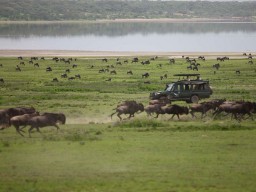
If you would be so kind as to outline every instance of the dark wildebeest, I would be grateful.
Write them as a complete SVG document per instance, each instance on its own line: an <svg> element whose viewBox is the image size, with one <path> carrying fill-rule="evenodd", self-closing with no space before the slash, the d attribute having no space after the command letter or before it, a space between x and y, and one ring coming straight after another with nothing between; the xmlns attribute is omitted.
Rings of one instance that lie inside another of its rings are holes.
<svg viewBox="0 0 256 192"><path fill-rule="evenodd" d="M109 72L111 73L109 74L116 74L118 73L114 70L113 70Z"/></svg>
<svg viewBox="0 0 256 192"><path fill-rule="evenodd" d="M47 67L46 70L46 72L48 72L52 71L52 68L51 67Z"/></svg>
<svg viewBox="0 0 256 192"><path fill-rule="evenodd" d="M179 115L186 114L190 113L189 112L189 111L188 107L185 107L181 106L174 104L176 105L173 105L161 107L161 109L163 112L163 114L172 114L174 115L170 118L173 119L173 118L176 114L179 120L180 119ZM158 117L157 115L156 119Z"/></svg>
<svg viewBox="0 0 256 192"><path fill-rule="evenodd" d="M134 63L136 63L140 60L136 57L132 59L132 63L136 62Z"/></svg>
<svg viewBox="0 0 256 192"><path fill-rule="evenodd" d="M117 106L118 107L113 110L117 110L115 112L111 114L111 118L112 120L112 116L117 113L117 117L118 116L120 120L122 120L121 115L124 114L129 114L129 117L128 118L134 117L134 114L139 111L143 112L144 111L144 107L143 104L139 103L138 103L135 101L126 101L121 104Z"/></svg>
<svg viewBox="0 0 256 192"><path fill-rule="evenodd" d="M10 120L9 122L10 118L7 112L8 111L4 109L2 109L4 110L0 110L0 130L4 129L10 126Z"/></svg>
<svg viewBox="0 0 256 192"><path fill-rule="evenodd" d="M149 73L147 72L143 74L142 75L142 79L143 77L148 78L149 77Z"/></svg>
<svg viewBox="0 0 256 192"><path fill-rule="evenodd" d="M53 78L52 82L59 82L58 79L59 78Z"/></svg>
<svg viewBox="0 0 256 192"><path fill-rule="evenodd" d="M176 63L175 62L175 59L169 59L169 63L172 64Z"/></svg>
<svg viewBox="0 0 256 192"><path fill-rule="evenodd" d="M108 62L108 59L104 58L101 60L104 62Z"/></svg>
<svg viewBox="0 0 256 192"><path fill-rule="evenodd" d="M57 128L57 131L59 128L58 123L63 124L65 124L66 120L66 116L62 113L44 113L41 115L33 117L28 120L27 125L29 125L31 126L29 130L29 137L31 137L31 132L35 127L39 133L40 132L39 128L50 126L53 126Z"/></svg>
<svg viewBox="0 0 256 192"><path fill-rule="evenodd" d="M26 114L15 116L10 119L10 125L13 125L15 128L17 132L18 133L22 136L24 136L20 131L24 132L21 130L27 126L27 124L28 120L33 117L40 115L38 114L40 113L36 112L31 114ZM25 126L24 127L20 129L19 127L21 126Z"/></svg>
<svg viewBox="0 0 256 192"><path fill-rule="evenodd" d="M255 110L255 103L249 102L242 101L238 102L225 102L218 107L217 109L214 113L214 117L222 112L230 113L231 115L231 120L234 117L236 120L241 121L242 117L247 114L248 116L253 118L252 115L252 114Z"/></svg>
<svg viewBox="0 0 256 192"><path fill-rule="evenodd" d="M36 113L34 112L36 112L34 108L32 107L17 107L15 108L11 108L0 110L0 124L1 128L0 129L3 129L10 126L10 118L14 117L15 116L26 114Z"/></svg>
<svg viewBox="0 0 256 192"><path fill-rule="evenodd" d="M3 83L4 83L4 79L2 78L0 78L0 82Z"/></svg>
<svg viewBox="0 0 256 192"><path fill-rule="evenodd" d="M130 69L128 72L127 70L127 74L133 75L133 73Z"/></svg>

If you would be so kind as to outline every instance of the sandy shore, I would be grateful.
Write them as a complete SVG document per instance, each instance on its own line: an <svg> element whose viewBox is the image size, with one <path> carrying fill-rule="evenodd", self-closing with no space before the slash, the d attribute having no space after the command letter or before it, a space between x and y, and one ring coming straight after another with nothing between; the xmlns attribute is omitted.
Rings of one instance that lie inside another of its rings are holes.
<svg viewBox="0 0 256 192"><path fill-rule="evenodd" d="M238 57L244 57L242 52L128 52L106 51L85 51L57 50L0 50L0 57L16 57L20 56L27 57L35 56L40 57L44 56L45 57L55 57L53 56L60 57L97 57L124 56L164 56L175 57L190 56L192 57L201 55L211 57L223 56ZM256 52L251 52L252 55L256 55Z"/></svg>

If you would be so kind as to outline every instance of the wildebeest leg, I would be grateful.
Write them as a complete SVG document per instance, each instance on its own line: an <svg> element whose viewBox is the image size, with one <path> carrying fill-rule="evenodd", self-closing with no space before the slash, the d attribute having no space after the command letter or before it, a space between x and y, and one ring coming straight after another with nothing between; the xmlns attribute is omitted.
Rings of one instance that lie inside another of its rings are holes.
<svg viewBox="0 0 256 192"><path fill-rule="evenodd" d="M117 116L118 116L121 121L122 119L120 115L122 114L120 113L118 113Z"/></svg>
<svg viewBox="0 0 256 192"><path fill-rule="evenodd" d="M34 128L35 127L31 126L28 132L29 132L29 137L31 137L31 132Z"/></svg>
<svg viewBox="0 0 256 192"><path fill-rule="evenodd" d="M59 129L60 129L58 125L57 124L53 125L53 126L57 128L57 133Z"/></svg>
<svg viewBox="0 0 256 192"><path fill-rule="evenodd" d="M111 118L112 120L112 116L118 112L115 112L111 114Z"/></svg>
<svg viewBox="0 0 256 192"><path fill-rule="evenodd" d="M192 118L195 118L194 111L190 111L190 113L192 116Z"/></svg>
<svg viewBox="0 0 256 192"><path fill-rule="evenodd" d="M18 130L21 131L24 133L25 131L22 130L26 127L26 125L22 127Z"/></svg>
<svg viewBox="0 0 256 192"><path fill-rule="evenodd" d="M20 131L19 126L15 126L16 132L22 136L24 137L24 135L20 132L21 130Z"/></svg>

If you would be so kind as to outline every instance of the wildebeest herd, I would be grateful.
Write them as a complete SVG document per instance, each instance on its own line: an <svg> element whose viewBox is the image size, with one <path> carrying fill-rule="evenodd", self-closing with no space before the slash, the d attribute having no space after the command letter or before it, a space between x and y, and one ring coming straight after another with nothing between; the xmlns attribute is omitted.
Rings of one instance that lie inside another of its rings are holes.
<svg viewBox="0 0 256 192"><path fill-rule="evenodd" d="M212 115L213 119L218 115L222 113L223 114L231 114L231 119L233 118L239 121L246 119L251 117L253 120L253 114L256 113L256 103L247 101L227 101L224 99L216 99L207 101L196 104L191 105L190 107L177 105L178 104L172 104L167 100L153 100L149 101L149 105L144 107L142 103L138 103L135 101L125 101L120 104L115 108L115 112L111 114L111 118L115 114L122 120L121 114L128 114L129 116L128 118L134 117L134 113L146 111L147 116L151 116L155 114L157 119L159 115L169 114L172 115L171 119L176 115L180 120L180 115L186 115L191 114L192 118L195 118L195 113L201 113L201 118L205 118L207 111L212 111Z"/></svg>
<svg viewBox="0 0 256 192"><path fill-rule="evenodd" d="M41 131L38 129L44 127L49 126L53 126L57 128L57 131L59 128L58 123L63 124L65 124L66 120L66 116L62 113L51 113L45 112L40 114L40 113L35 110L35 108L31 107L16 107L12 108L9 108L0 110L0 130L6 129L7 128L11 126L14 126L18 134L19 133L21 136L25 136L20 132L24 132L23 130L26 126L30 126L29 130L28 130L30 138L31 136L31 132L34 128L35 129L39 132Z"/></svg>

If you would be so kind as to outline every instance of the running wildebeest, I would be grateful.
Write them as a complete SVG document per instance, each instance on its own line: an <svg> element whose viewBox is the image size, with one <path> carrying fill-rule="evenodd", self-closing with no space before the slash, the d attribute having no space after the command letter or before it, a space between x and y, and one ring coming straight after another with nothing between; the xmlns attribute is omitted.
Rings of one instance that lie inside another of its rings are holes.
<svg viewBox="0 0 256 192"><path fill-rule="evenodd" d="M117 113L117 117L118 116L120 120L122 120L121 115L124 114L129 114L129 120L132 117L134 117L134 114L139 111L143 112L144 111L144 107L143 104L139 103L138 103L135 101L126 101L122 103L117 106L118 107L114 109L115 111L115 112L111 114L111 118L112 120L112 116Z"/></svg>
<svg viewBox="0 0 256 192"><path fill-rule="evenodd" d="M41 128L49 126L53 126L57 128L57 130L59 130L59 126L57 125L58 123L63 124L65 124L66 120L66 116L62 113L44 113L41 115L33 117L28 120L27 125L29 125L31 126L29 130L29 137L31 137L31 132L35 127L37 131L40 132L39 128Z"/></svg>

